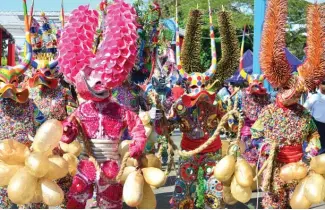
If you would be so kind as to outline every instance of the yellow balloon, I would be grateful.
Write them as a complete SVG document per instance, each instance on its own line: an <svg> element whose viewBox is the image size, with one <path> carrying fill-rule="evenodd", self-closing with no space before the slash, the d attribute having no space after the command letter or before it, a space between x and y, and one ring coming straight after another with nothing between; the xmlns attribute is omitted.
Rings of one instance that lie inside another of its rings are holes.
<svg viewBox="0 0 325 210"><path fill-rule="evenodd" d="M29 203L32 199L34 195L37 185L37 178L29 173L27 169L25 167L20 169L19 169L10 181L7 190L9 199L14 203L19 205L23 205Z"/></svg>
<svg viewBox="0 0 325 210"><path fill-rule="evenodd" d="M67 144L63 142L60 141L60 148L66 153L70 153L78 157L81 153L82 151L82 147L78 140L75 140L69 144Z"/></svg>
<svg viewBox="0 0 325 210"><path fill-rule="evenodd" d="M29 202L34 203L42 203L43 201L42 194L41 183L42 182L38 181L36 189L33 197L31 201Z"/></svg>
<svg viewBox="0 0 325 210"><path fill-rule="evenodd" d="M293 180L299 180L305 178L307 175L308 170L307 166L303 163L298 162L296 163L291 163L287 164L282 167L281 167L279 176L280 176L281 179L286 182L289 182Z"/></svg>
<svg viewBox="0 0 325 210"><path fill-rule="evenodd" d="M252 193L252 189L249 187L243 187L237 183L237 181L236 177L234 177L231 184L231 193L234 198L239 201L243 203L244 203L248 202L251 198Z"/></svg>
<svg viewBox="0 0 325 210"><path fill-rule="evenodd" d="M48 120L41 125L36 134L32 146L35 151L42 152L46 152L56 147L61 139L61 138L63 134L63 127L61 122L57 120L53 119L49 120Z"/></svg>
<svg viewBox="0 0 325 210"><path fill-rule="evenodd" d="M55 183L52 181L48 179L43 179L41 180L40 181L43 201L46 205L51 206L56 206L61 205L64 199L64 193L62 189Z"/></svg>
<svg viewBox="0 0 325 210"><path fill-rule="evenodd" d="M233 205L237 203L238 201L232 196L230 187L224 186L223 189L223 199L225 203L229 205Z"/></svg>
<svg viewBox="0 0 325 210"><path fill-rule="evenodd" d="M231 185L232 180L234 176L235 175L231 176L232 177L227 180L223 182L222 181L223 186L225 186L230 187Z"/></svg>
<svg viewBox="0 0 325 210"><path fill-rule="evenodd" d="M302 180L301 181L296 187L294 191L290 200L290 205L292 209L308 209L311 207L312 203L308 201L308 200L304 195L304 191L307 178L306 178Z"/></svg>
<svg viewBox="0 0 325 210"><path fill-rule="evenodd" d="M235 176L237 183L243 187L251 187L253 184L254 173L252 168L251 167L247 162L247 161L243 159L238 159L240 160L237 160L235 172Z"/></svg>
<svg viewBox="0 0 325 210"><path fill-rule="evenodd" d="M49 160L47 156L41 153L35 152L34 152L30 154L25 161L25 165L29 172L34 176L40 178L46 175L49 169Z"/></svg>
<svg viewBox="0 0 325 210"><path fill-rule="evenodd" d="M148 154L144 156L143 156L140 161L141 161L142 167L146 168L148 167L152 167L161 169L161 162L157 156L153 154Z"/></svg>
<svg viewBox="0 0 325 210"><path fill-rule="evenodd" d="M129 144L133 141L131 140L126 140L122 141L119 145L118 150L119 155L120 153L121 158L123 158L125 154L125 153L129 151Z"/></svg>
<svg viewBox="0 0 325 210"><path fill-rule="evenodd" d="M2 140L0 144L0 160L8 164L13 165L20 164L24 164L25 160L25 159L29 154L30 153L29 148L25 145L15 140L7 139L3 140Z"/></svg>
<svg viewBox="0 0 325 210"><path fill-rule="evenodd" d="M319 174L325 174L325 166L324 168L325 162L325 154L322 154L312 158L310 164L310 166L311 170L312 170Z"/></svg>
<svg viewBox="0 0 325 210"><path fill-rule="evenodd" d="M22 165L9 165L3 162L0 162L0 187L7 186L9 184L10 180L15 174L19 169L23 167Z"/></svg>
<svg viewBox="0 0 325 210"><path fill-rule="evenodd" d="M63 155L64 160L66 160L68 164L68 170L70 175L74 176L77 172L78 161L77 157L72 154L68 153L67 153Z"/></svg>
<svg viewBox="0 0 325 210"><path fill-rule="evenodd" d="M309 175L308 174L304 190L304 194L305 196L308 200L310 202L313 204L317 204L323 201L325 197L325 180L323 176L319 174L313 173Z"/></svg>
<svg viewBox="0 0 325 210"><path fill-rule="evenodd" d="M156 197L152 189L148 183L144 182L143 191L143 198L141 203L137 206L135 207L138 209L156 209L157 201L156 202Z"/></svg>
<svg viewBox="0 0 325 210"><path fill-rule="evenodd" d="M49 158L49 168L48 172L44 177L44 178L52 180L56 180L65 177L68 173L68 162L63 158L59 156L56 155Z"/></svg>
<svg viewBox="0 0 325 210"><path fill-rule="evenodd" d="M235 157L231 155L227 155L219 161L216 165L214 169L214 175L216 179L222 182L229 180L233 174L235 170L235 167L236 161Z"/></svg>

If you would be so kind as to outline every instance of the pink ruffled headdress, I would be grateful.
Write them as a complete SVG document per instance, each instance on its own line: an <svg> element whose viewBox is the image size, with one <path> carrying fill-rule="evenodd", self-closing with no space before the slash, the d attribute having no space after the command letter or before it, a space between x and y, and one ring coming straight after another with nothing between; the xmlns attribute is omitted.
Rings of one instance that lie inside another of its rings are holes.
<svg viewBox="0 0 325 210"><path fill-rule="evenodd" d="M105 18L105 24L103 36L103 40L96 54L93 53L93 41L98 25L99 15L96 10L90 10L88 6L80 6L72 12L68 22L64 29L58 46L60 71L64 74L67 81L75 85L80 96L87 100L102 100L109 97L109 89L116 87L122 84L127 77L135 62L137 46L136 43L137 38L136 27L136 12L134 8L121 0L115 0L114 3L107 7L107 14Z"/></svg>

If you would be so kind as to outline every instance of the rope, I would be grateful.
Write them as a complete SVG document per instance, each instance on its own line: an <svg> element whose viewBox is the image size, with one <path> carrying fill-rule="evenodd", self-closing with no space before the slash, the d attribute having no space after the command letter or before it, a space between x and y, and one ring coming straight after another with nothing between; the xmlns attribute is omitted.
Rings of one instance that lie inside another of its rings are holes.
<svg viewBox="0 0 325 210"><path fill-rule="evenodd" d="M117 176L116 175L116 179L119 183L120 181L120 180L124 172L124 168L125 169L127 165L127 161L130 156L130 153L128 152L126 152L123 158L119 172Z"/></svg>
<svg viewBox="0 0 325 210"><path fill-rule="evenodd" d="M264 163L260 170L259 170L257 174L254 178L253 180L256 181L260 175L261 175L264 170L267 172L264 179L263 180L262 189L265 191L267 191L269 187L271 182L273 165L276 152L276 151L278 144L276 141L273 141L271 145L270 152L270 154L268 158ZM262 146L261 149L263 148Z"/></svg>
<svg viewBox="0 0 325 210"><path fill-rule="evenodd" d="M178 151L179 155L185 157L187 157L195 155L200 153L213 143L217 138L220 134L221 129L225 126L230 115L234 115L238 117L239 119L238 133L236 141L240 141L240 132L242 127L244 123L244 119L241 116L238 110L231 110L222 117L221 120L214 133L206 142L199 147L193 150L189 151L183 151L185 150Z"/></svg>

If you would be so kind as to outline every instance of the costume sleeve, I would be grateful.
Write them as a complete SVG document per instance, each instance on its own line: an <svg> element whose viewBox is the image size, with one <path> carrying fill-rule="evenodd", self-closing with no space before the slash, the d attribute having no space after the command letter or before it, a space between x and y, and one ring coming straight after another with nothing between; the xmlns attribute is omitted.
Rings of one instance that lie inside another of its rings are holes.
<svg viewBox="0 0 325 210"><path fill-rule="evenodd" d="M37 128L46 121L46 118L43 113L39 110L37 106L33 103L32 106L33 110L31 111L33 111L33 115L34 123Z"/></svg>
<svg viewBox="0 0 325 210"><path fill-rule="evenodd" d="M130 156L134 158L140 157L144 150L147 138L145 132L145 130L140 118L134 113L126 109L125 113L125 117L126 123L128 127L129 133L133 140L129 147Z"/></svg>
<svg viewBox="0 0 325 210"><path fill-rule="evenodd" d="M317 127L313 119L310 119L310 121L307 128L309 132L308 133L307 139L308 145L305 150L306 154L306 158L309 159L312 157L316 156L318 155L318 151L321 149L320 136L317 130Z"/></svg>

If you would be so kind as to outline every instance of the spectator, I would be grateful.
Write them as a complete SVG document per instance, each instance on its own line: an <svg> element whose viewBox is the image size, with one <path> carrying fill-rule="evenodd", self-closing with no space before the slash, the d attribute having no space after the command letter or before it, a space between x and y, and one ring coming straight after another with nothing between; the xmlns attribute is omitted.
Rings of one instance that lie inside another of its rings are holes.
<svg viewBox="0 0 325 210"><path fill-rule="evenodd" d="M304 105L311 113L314 119L320 135L321 145L321 149L319 152L319 154L325 153L325 80L320 84L319 89L316 93L310 96L307 100Z"/></svg>

